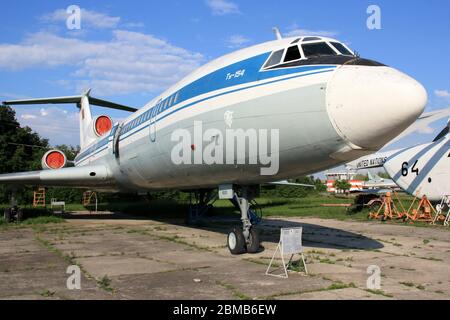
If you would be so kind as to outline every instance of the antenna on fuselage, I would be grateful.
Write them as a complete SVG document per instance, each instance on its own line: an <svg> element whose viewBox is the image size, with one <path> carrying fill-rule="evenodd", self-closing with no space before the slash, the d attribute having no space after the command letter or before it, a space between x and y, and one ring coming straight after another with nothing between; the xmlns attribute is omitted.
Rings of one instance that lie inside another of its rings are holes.
<svg viewBox="0 0 450 320"><path fill-rule="evenodd" d="M274 32L276 36L277 40L279 40L283 39L282 35L278 27L273 27L272 29Z"/></svg>

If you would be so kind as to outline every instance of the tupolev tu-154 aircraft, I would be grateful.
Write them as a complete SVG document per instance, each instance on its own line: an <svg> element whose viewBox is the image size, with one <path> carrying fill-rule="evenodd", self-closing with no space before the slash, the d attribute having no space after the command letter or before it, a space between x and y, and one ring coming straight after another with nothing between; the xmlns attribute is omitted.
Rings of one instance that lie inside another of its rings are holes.
<svg viewBox="0 0 450 320"><path fill-rule="evenodd" d="M427 93L420 83L400 71L378 62L362 58L343 43L331 38L307 36L292 38L282 38L243 49L219 58L198 69L138 110L91 97L89 91L80 96L13 101L4 101L5 105L76 103L79 109L81 150L74 162L74 167L67 167L66 156L57 150L49 151L42 160L44 170L40 171L0 175L0 183L15 185L66 186L113 192L142 192L165 189L196 190L210 191L219 189L219 196L233 201L240 208L242 227L235 227L228 235L228 248L234 254L257 252L259 248L259 238L250 215L249 204L258 185L283 180L321 171L356 159L375 152L413 123L423 111L427 101ZM107 115L92 117L90 104L134 112L122 122L113 124ZM208 195L200 199L200 207L207 203Z"/></svg>

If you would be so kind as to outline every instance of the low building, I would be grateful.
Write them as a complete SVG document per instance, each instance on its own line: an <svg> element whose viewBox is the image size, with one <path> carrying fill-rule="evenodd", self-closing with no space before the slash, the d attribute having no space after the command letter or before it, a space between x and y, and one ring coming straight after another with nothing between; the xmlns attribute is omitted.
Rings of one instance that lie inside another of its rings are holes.
<svg viewBox="0 0 450 320"><path fill-rule="evenodd" d="M349 182L351 186L349 192L354 192L363 191L364 181L354 179L355 173L349 172L328 172L324 174L326 175L326 181L327 191L331 193L339 193L340 191L335 189L334 184L336 180L345 180Z"/></svg>

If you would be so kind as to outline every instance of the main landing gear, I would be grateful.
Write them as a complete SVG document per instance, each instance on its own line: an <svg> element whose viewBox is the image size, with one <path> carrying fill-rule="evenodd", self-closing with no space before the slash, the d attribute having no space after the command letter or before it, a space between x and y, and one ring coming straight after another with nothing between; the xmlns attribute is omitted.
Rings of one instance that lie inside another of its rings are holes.
<svg viewBox="0 0 450 320"><path fill-rule="evenodd" d="M204 216L210 215L213 209L213 203L217 200L218 196L216 191L211 189L204 190L198 190L190 193L190 202L188 212L186 217L186 221L185 221L187 225L194 224L200 220Z"/></svg>
<svg viewBox="0 0 450 320"><path fill-rule="evenodd" d="M254 225L260 221L260 217L250 208L250 204L254 196L254 191L247 187L243 187L241 190L241 197L236 193L231 201L241 212L242 227L236 227L232 229L228 235L227 244L230 251L234 255L246 253L257 253L260 248L260 240L258 231L255 229Z"/></svg>
<svg viewBox="0 0 450 320"><path fill-rule="evenodd" d="M257 209L257 205L254 198L258 190L256 187L241 187L239 193L231 189L229 193L234 195L230 200L236 208L240 211L241 215L242 226L235 227L229 232L227 240L227 245L231 253L235 255L246 253L256 253L260 251L260 240L258 231L255 227L261 220L262 215L260 210ZM216 191L211 189L205 190L190 191L190 204L186 219L186 224L194 224L199 221L202 217L209 215L213 209L214 202L218 199L218 195Z"/></svg>

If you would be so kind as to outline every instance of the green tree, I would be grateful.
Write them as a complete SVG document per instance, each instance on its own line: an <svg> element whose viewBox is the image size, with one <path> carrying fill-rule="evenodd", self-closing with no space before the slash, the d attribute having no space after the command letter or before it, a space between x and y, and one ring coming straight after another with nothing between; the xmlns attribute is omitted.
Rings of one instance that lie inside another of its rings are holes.
<svg viewBox="0 0 450 320"><path fill-rule="evenodd" d="M338 190L342 190L345 194L351 188L351 184L346 180L336 180L334 183L334 187Z"/></svg>
<svg viewBox="0 0 450 320"><path fill-rule="evenodd" d="M377 173L378 176L384 179L391 179L389 175L385 172L383 171L381 171Z"/></svg>
<svg viewBox="0 0 450 320"><path fill-rule="evenodd" d="M14 110L7 106L0 106L0 173L5 173L27 171L40 169L40 160L49 147L48 140L42 138L28 127L20 127ZM7 189L4 185L0 185L0 202L8 202L8 194ZM27 194L22 191L18 196L22 198Z"/></svg>

